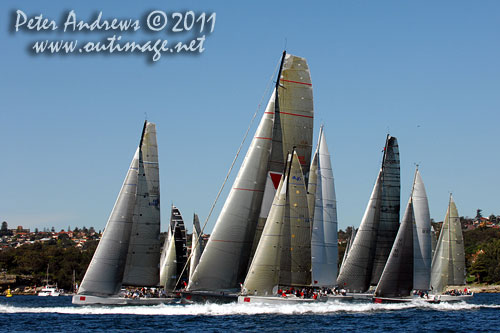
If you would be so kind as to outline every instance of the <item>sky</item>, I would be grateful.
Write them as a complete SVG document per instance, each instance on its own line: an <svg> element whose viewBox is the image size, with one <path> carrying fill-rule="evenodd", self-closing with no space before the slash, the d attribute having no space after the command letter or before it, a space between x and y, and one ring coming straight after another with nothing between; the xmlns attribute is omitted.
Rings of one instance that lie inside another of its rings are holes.
<svg viewBox="0 0 500 333"><path fill-rule="evenodd" d="M500 47L500 2L496 1L254 1L59 1L53 0L19 1L7 0L0 3L0 32L2 63L0 70L0 134L3 156L0 166L0 219L13 227L62 229L87 226L103 230L139 141L144 119L156 123L160 162L162 232L167 229L171 203L180 208L190 232L192 215L196 212L203 224L254 114L258 109L257 118L250 130L249 139L253 135L271 91L267 89L283 50L307 59L312 76L315 114L315 144L320 125L324 124L335 176L339 229L359 225L380 166L387 132L398 138L401 161L401 201L403 208L409 197L415 168L418 164L428 194L431 217L438 221L444 219L450 191L454 197L460 215L474 217L479 207L485 215L500 214L499 199ZM163 54L157 61L151 61L151 54L34 54L28 50L36 41L57 40L99 41L117 35L126 40L149 40L190 41L195 32L147 32L146 17L155 10L171 13L192 11L196 15L217 13L213 32L205 31L204 52ZM104 19L140 19L141 29L135 32L125 31L62 32L65 17L72 9L80 20L90 22L100 10ZM25 24L15 31L16 10L24 11L28 19L41 14L59 25L56 31L28 31ZM247 139L235 167L204 232L211 231L249 144Z"/></svg>

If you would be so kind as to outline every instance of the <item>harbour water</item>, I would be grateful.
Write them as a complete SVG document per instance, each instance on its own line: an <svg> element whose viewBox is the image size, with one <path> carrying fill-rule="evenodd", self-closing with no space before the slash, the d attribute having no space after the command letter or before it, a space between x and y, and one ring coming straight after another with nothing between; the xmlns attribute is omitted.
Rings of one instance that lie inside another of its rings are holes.
<svg viewBox="0 0 500 333"><path fill-rule="evenodd" d="M7 332L36 332L101 331L110 332L133 331L143 332L152 331L203 331L207 332L232 331L289 331L293 332L308 331L421 331L458 332L498 332L500 325L500 294L476 294L474 299L467 302L432 304L374 304L366 302L334 302L299 305L213 304L169 305L112 307L106 306L79 307L71 304L71 297L64 296L56 297L16 296L10 298L0 297L0 330Z"/></svg>

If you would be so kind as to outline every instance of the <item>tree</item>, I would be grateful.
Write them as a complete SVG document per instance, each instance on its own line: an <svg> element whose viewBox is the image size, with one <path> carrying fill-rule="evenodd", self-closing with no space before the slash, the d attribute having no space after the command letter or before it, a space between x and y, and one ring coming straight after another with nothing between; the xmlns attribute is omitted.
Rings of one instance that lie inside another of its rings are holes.
<svg viewBox="0 0 500 333"><path fill-rule="evenodd" d="M1 225L0 234L0 236L8 235L8 225L6 221L3 221Z"/></svg>
<svg viewBox="0 0 500 333"><path fill-rule="evenodd" d="M481 213L482 211L482 209L477 209L476 220L479 220L483 217Z"/></svg>

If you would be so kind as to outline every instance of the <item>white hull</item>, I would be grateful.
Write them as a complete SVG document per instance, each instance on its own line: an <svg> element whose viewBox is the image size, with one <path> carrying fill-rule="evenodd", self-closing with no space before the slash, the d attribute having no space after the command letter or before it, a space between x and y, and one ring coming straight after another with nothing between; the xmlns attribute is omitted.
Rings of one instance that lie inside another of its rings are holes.
<svg viewBox="0 0 500 333"><path fill-rule="evenodd" d="M446 302L454 302L465 301L473 298L474 294L473 293L470 295L461 295L455 296L443 294L444 295L437 295L437 297L439 297L441 301ZM433 297L433 295L429 295L429 297Z"/></svg>
<svg viewBox="0 0 500 333"><path fill-rule="evenodd" d="M415 298L411 297L405 298L401 298L393 297L395 298L387 297L373 297L373 302L376 303L428 303L432 303L436 304L440 303L440 301L439 297L430 296L427 300L427 298Z"/></svg>
<svg viewBox="0 0 500 333"><path fill-rule="evenodd" d="M370 300L372 299L374 294L372 293L348 293L345 295L352 297L353 299L360 300Z"/></svg>
<svg viewBox="0 0 500 333"><path fill-rule="evenodd" d="M349 301L354 299L354 297L353 296L345 295L327 295L327 300L336 300Z"/></svg>
<svg viewBox="0 0 500 333"><path fill-rule="evenodd" d="M276 304L307 304L320 302L324 302L328 299L326 297L322 297L317 299L305 299L294 296L283 297L279 296L238 296L238 304L249 303L253 303Z"/></svg>
<svg viewBox="0 0 500 333"><path fill-rule="evenodd" d="M179 301L179 299L173 298L127 298L116 296L105 297L82 295L74 295L72 299L72 303L76 305L135 305L147 305L166 304L175 303Z"/></svg>

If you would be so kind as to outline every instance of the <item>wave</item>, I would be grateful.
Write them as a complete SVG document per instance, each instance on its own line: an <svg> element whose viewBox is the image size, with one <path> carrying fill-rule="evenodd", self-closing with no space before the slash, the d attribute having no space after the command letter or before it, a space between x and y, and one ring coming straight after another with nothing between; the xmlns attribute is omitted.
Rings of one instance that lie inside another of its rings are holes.
<svg viewBox="0 0 500 333"><path fill-rule="evenodd" d="M500 305L482 304L469 304L464 302L454 303L426 304L428 303L396 304L350 303L336 301L327 303L271 305L256 304L211 304L167 305L163 304L150 306L88 306L78 307L74 306L62 307L25 307L1 304L0 313L48 313L94 315L110 315L114 314L137 315L180 316L194 315L209 316L244 315L269 314L294 315L307 314L363 313L393 311L412 309L425 309L441 311L451 311L474 310L487 308L494 309L500 309Z"/></svg>

